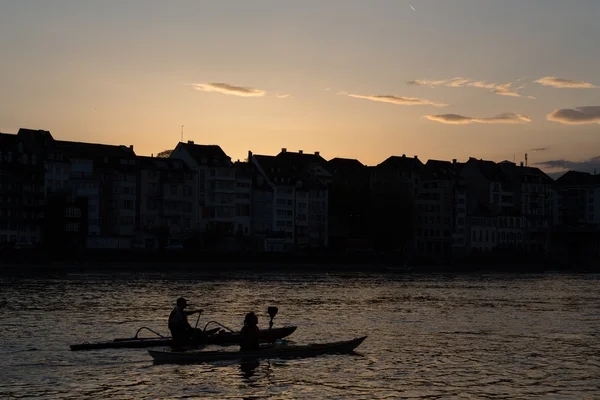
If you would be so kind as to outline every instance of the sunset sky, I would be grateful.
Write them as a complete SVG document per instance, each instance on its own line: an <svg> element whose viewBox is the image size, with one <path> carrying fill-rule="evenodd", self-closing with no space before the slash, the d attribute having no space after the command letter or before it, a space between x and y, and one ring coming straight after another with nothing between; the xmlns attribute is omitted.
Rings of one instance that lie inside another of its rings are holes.
<svg viewBox="0 0 600 400"><path fill-rule="evenodd" d="M20 127L50 130L56 139L134 145L137 154L148 155L176 146L184 124L184 139L203 144L219 144L233 160L245 158L249 149L258 154L277 154L282 147L309 152L320 151L325 158L350 157L372 166L392 155L418 155L424 162L428 159L466 160L470 156L498 161L506 159L520 162L528 152L530 164L552 172L562 168L600 169L600 0L254 0L250 1L74 0L0 1L0 132L16 133Z"/></svg>

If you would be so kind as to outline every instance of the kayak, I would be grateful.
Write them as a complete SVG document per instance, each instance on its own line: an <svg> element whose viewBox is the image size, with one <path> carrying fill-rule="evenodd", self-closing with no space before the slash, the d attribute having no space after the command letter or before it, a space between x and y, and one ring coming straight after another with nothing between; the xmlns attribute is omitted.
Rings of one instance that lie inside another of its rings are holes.
<svg viewBox="0 0 600 400"><path fill-rule="evenodd" d="M155 363L197 363L226 360L253 360L263 358L288 358L309 357L327 354L345 354L350 353L356 348L365 340L367 336L363 336L351 340L317 344L299 345L282 345L278 344L260 347L262 348L258 350L246 351L185 351L181 352L148 350Z"/></svg>
<svg viewBox="0 0 600 400"><path fill-rule="evenodd" d="M142 338L134 337L132 338L119 338L109 341L90 343L87 342L79 344L70 345L70 349L74 351L114 348L143 348L161 346L168 346L172 345L172 337L164 337ZM240 343L242 336L240 332L228 332L217 328L206 331L207 337L200 340L195 340L187 344L190 346L215 345L234 345ZM260 330L260 341L263 343L271 343L278 339L281 339L290 335L298 328L292 325L279 328L263 329Z"/></svg>

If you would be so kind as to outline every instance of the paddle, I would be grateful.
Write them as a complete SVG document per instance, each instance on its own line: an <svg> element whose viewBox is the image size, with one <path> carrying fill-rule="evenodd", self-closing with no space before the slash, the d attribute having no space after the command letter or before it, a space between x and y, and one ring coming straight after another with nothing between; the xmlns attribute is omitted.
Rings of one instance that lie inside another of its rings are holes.
<svg viewBox="0 0 600 400"><path fill-rule="evenodd" d="M199 322L200 317L203 311L204 310L199 310L198 315L198 316L194 329L196 329Z"/></svg>
<svg viewBox="0 0 600 400"><path fill-rule="evenodd" d="M273 319L276 315L278 312L278 308L273 306L269 306L267 312L268 310L269 317L270 315L269 329L271 329L273 325Z"/></svg>

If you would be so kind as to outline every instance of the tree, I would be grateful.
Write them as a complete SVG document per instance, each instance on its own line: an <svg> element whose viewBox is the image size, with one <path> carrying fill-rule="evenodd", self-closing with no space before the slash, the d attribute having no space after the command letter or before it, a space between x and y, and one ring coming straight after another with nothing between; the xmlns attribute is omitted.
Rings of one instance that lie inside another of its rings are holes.
<svg viewBox="0 0 600 400"><path fill-rule="evenodd" d="M174 150L165 150L163 151L162 151L157 154L157 158L169 158L173 151Z"/></svg>

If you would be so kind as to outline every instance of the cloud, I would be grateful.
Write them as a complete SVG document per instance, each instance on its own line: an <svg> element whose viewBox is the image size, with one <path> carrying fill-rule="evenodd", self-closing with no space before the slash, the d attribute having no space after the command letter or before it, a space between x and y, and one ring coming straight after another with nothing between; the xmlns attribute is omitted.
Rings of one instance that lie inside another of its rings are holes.
<svg viewBox="0 0 600 400"><path fill-rule="evenodd" d="M499 95L516 97L520 97L522 96L518 93L509 89L496 89L492 92Z"/></svg>
<svg viewBox="0 0 600 400"><path fill-rule="evenodd" d="M447 82L449 81L447 80L432 80L423 79L419 80L415 80L407 81L406 83L410 85L414 85L427 86L434 88L434 87L442 85Z"/></svg>
<svg viewBox="0 0 600 400"><path fill-rule="evenodd" d="M512 83L497 84L495 83L484 81L472 81L471 79L460 77L442 80L433 80L423 79L407 81L406 83L412 85L427 86L433 88L443 86L456 88L463 87L471 87L475 88L488 89L493 93L504 96L521 97L522 95L516 91L524 88L526 84L522 84L518 87L512 90Z"/></svg>
<svg viewBox="0 0 600 400"><path fill-rule="evenodd" d="M511 85L510 83L506 84L499 85L494 83L489 83L486 81L479 81L475 82L472 82L468 83L468 86L479 88L492 89L507 89Z"/></svg>
<svg viewBox="0 0 600 400"><path fill-rule="evenodd" d="M577 107L573 109L557 109L547 115L547 120L557 122L564 124L569 124L573 125L578 124L587 124L600 123L600 106L583 106L581 107Z"/></svg>
<svg viewBox="0 0 600 400"><path fill-rule="evenodd" d="M534 148L529 151L538 152L545 151L549 148L547 147L543 147L539 148Z"/></svg>
<svg viewBox="0 0 600 400"><path fill-rule="evenodd" d="M447 106L447 104L441 104L433 102L429 100L417 98L395 96L391 95L361 95L342 92L337 94L341 94L346 95L350 97L369 100L379 102L383 102L400 105L431 105L439 107Z"/></svg>
<svg viewBox="0 0 600 400"><path fill-rule="evenodd" d="M200 83L193 85L196 90L208 92L216 92L220 93L245 97L260 97L265 96L266 92L262 90L245 87L231 85L226 83Z"/></svg>
<svg viewBox="0 0 600 400"><path fill-rule="evenodd" d="M595 170L600 172L600 156L596 156L582 161L577 161L561 159L543 161L541 162L537 162L536 164L543 168L554 169L559 169L563 171L569 170L573 170L592 173Z"/></svg>
<svg viewBox="0 0 600 400"><path fill-rule="evenodd" d="M430 120L446 124L460 124L483 123L506 123L510 124L527 123L531 122L530 118L524 115L516 113L504 113L493 117L477 118L455 114L429 115L424 117Z"/></svg>
<svg viewBox="0 0 600 400"><path fill-rule="evenodd" d="M275 97L282 99L288 99L293 98L293 96L289 94L275 94Z"/></svg>
<svg viewBox="0 0 600 400"><path fill-rule="evenodd" d="M597 88L599 87L587 82L578 81L560 78L553 76L547 76L534 81L535 82L545 86L548 86L556 88Z"/></svg>
<svg viewBox="0 0 600 400"><path fill-rule="evenodd" d="M446 85L446 86L451 87L462 87L470 81L470 79L461 78L460 76L449 81Z"/></svg>

